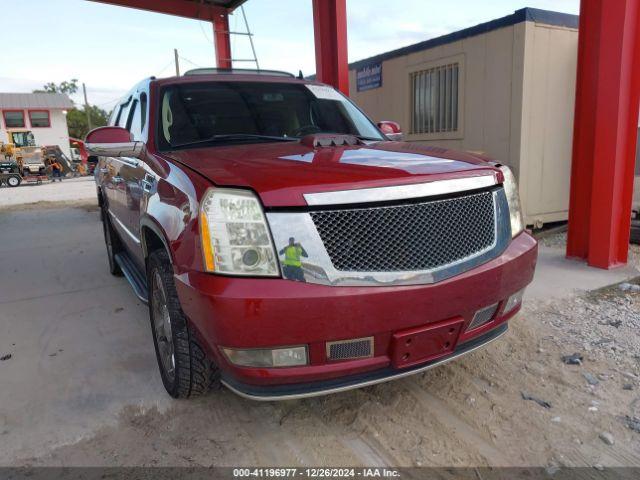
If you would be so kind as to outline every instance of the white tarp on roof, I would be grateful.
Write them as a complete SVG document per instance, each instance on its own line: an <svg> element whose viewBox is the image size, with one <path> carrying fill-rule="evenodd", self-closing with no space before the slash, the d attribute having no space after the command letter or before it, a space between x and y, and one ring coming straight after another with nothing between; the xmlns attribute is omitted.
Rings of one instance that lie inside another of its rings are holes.
<svg viewBox="0 0 640 480"><path fill-rule="evenodd" d="M70 109L74 106L72 101L66 94L54 93L4 93L0 92L0 109L35 109L39 108L46 109Z"/></svg>

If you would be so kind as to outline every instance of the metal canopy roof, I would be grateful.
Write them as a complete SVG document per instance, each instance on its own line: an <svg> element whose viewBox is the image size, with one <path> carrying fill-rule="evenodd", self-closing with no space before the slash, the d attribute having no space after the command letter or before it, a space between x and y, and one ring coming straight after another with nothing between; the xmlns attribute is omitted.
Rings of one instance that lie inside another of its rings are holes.
<svg viewBox="0 0 640 480"><path fill-rule="evenodd" d="M238 7L242 4L248 0L183 0L185 1L189 1L197 3L202 3L214 5L223 7L229 10L232 10Z"/></svg>
<svg viewBox="0 0 640 480"><path fill-rule="evenodd" d="M195 19L210 20L216 15L226 14L232 11L248 0L89 0L99 3L132 8Z"/></svg>
<svg viewBox="0 0 640 480"><path fill-rule="evenodd" d="M70 109L74 108L74 104L66 94L56 93L4 93L0 92L0 108L7 109L34 109L38 108L47 109Z"/></svg>

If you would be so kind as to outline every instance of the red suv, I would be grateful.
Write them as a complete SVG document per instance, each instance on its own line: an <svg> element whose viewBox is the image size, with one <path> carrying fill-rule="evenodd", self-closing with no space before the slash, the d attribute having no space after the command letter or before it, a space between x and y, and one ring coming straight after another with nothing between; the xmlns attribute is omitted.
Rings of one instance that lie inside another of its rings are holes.
<svg viewBox="0 0 640 480"><path fill-rule="evenodd" d="M138 297L149 304L152 333L163 382L170 395L183 398L203 393L218 381L244 397L271 400L296 398L346 390L418 373L474 350L504 334L509 320L520 308L523 290L532 281L537 254L536 242L523 228L516 183L509 169L478 155L396 141L400 131L393 122L374 123L347 98L331 87L277 72L208 69L190 72L183 77L144 80L131 90L114 110L109 126L88 133L87 148L99 158L96 179L110 269L114 275L124 274Z"/></svg>

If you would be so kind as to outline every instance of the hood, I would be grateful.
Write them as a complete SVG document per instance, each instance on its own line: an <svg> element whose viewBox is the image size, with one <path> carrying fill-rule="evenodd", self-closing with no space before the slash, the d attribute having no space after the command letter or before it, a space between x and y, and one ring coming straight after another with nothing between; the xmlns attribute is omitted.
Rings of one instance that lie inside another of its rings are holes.
<svg viewBox="0 0 640 480"><path fill-rule="evenodd" d="M400 142L382 142L370 145L310 148L298 142L209 147L168 152L164 155L196 171L218 186L252 188L259 196L266 207L278 207L307 206L303 194L428 182L443 179L485 175L500 175L498 170L481 158L467 153Z"/></svg>

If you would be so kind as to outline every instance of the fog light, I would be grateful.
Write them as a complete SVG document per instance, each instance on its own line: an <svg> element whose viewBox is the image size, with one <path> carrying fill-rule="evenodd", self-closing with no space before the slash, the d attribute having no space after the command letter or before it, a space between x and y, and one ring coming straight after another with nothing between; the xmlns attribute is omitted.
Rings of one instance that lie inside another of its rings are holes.
<svg viewBox="0 0 640 480"><path fill-rule="evenodd" d="M504 314L508 313L512 311L520 305L521 305L524 292L524 289L512 295L508 299L505 304L503 311Z"/></svg>
<svg viewBox="0 0 640 480"><path fill-rule="evenodd" d="M223 348L222 350L230 362L238 366L257 367L282 367L307 365L308 361L307 350L306 346L274 349L241 349Z"/></svg>

